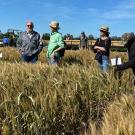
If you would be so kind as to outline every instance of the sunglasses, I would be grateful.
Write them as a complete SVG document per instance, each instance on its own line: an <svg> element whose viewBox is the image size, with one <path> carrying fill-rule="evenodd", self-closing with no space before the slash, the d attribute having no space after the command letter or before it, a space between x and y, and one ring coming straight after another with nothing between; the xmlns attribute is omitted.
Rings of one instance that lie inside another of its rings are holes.
<svg viewBox="0 0 135 135"><path fill-rule="evenodd" d="M27 27L32 27L32 25L27 25Z"/></svg>

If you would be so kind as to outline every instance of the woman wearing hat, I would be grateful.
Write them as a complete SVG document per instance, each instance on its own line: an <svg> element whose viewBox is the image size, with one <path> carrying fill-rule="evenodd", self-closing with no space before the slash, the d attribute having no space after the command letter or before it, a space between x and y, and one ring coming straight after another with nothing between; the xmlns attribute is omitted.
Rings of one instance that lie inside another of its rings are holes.
<svg viewBox="0 0 135 135"><path fill-rule="evenodd" d="M50 41L48 47L47 56L49 64L52 65L52 64L54 65L58 65L61 58L61 54L60 53L66 49L63 48L65 48L63 39L62 35L58 32L59 28L59 23L56 21L52 21L49 25L51 29Z"/></svg>
<svg viewBox="0 0 135 135"><path fill-rule="evenodd" d="M100 29L100 39L99 37L95 43L94 48L93 46L94 51L96 54L95 58L98 62L100 66L101 70L103 70L103 72L107 72L109 61L110 48L111 44L111 38L109 36L109 28L105 26L102 26Z"/></svg>

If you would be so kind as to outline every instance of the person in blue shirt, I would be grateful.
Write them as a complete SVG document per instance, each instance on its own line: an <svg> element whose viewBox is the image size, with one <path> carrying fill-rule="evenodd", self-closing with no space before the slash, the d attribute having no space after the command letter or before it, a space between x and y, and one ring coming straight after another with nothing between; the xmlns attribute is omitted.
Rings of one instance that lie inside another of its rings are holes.
<svg viewBox="0 0 135 135"><path fill-rule="evenodd" d="M5 46L8 46L10 43L10 39L8 37L4 37L2 41Z"/></svg>

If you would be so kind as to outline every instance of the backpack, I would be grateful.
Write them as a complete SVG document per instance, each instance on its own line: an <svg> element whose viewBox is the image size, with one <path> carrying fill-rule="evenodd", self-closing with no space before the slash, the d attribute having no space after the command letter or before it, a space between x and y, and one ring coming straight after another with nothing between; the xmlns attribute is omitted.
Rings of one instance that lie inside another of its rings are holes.
<svg viewBox="0 0 135 135"><path fill-rule="evenodd" d="M59 52L60 57L64 57L66 45L65 41L64 40L64 48L62 48Z"/></svg>

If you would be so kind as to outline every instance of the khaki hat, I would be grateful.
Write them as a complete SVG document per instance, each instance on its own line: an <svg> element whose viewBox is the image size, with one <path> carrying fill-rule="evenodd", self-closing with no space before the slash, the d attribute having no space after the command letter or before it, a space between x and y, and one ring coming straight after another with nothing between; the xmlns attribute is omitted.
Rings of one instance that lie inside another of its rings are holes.
<svg viewBox="0 0 135 135"><path fill-rule="evenodd" d="M109 33L109 27L105 26L102 26L100 29L100 31L107 32Z"/></svg>
<svg viewBox="0 0 135 135"><path fill-rule="evenodd" d="M57 29L59 29L59 22L55 21L50 21L52 22L48 25L51 27Z"/></svg>

